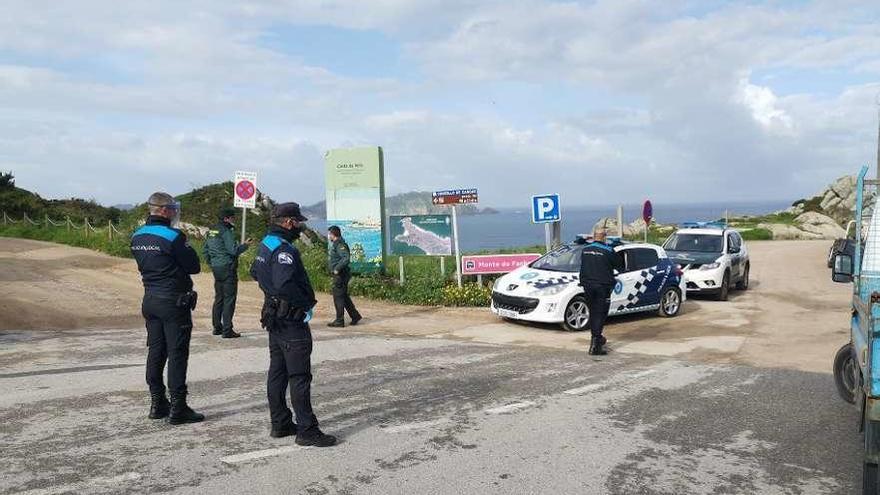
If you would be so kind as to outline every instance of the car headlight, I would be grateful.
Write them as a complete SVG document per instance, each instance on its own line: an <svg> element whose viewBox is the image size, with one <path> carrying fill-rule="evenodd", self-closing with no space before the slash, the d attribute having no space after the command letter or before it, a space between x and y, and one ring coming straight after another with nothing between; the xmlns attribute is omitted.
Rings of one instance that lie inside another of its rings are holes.
<svg viewBox="0 0 880 495"><path fill-rule="evenodd" d="M501 277L500 277L496 279L493 285L493 291L497 291L501 283Z"/></svg>
<svg viewBox="0 0 880 495"><path fill-rule="evenodd" d="M721 263L716 261L716 262L705 264L700 267L700 270L711 270L719 268L721 265Z"/></svg>
<svg viewBox="0 0 880 495"><path fill-rule="evenodd" d="M564 291L568 286L564 284L560 284L534 290L529 293L529 296L536 297L549 296L558 294Z"/></svg>

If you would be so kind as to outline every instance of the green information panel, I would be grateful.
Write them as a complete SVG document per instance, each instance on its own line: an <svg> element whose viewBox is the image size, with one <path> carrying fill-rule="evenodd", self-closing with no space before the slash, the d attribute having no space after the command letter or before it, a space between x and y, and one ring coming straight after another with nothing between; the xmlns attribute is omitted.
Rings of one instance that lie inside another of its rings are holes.
<svg viewBox="0 0 880 495"><path fill-rule="evenodd" d="M390 216L389 223L391 242L391 250L393 255L415 255L448 256L452 255L452 224L450 215L410 215L408 216Z"/></svg>
<svg viewBox="0 0 880 495"><path fill-rule="evenodd" d="M380 146L329 150L325 154L326 194L327 220L329 224L339 226L351 250L351 264L353 272L364 273L382 271L384 267L385 245L384 172L383 153Z"/></svg>

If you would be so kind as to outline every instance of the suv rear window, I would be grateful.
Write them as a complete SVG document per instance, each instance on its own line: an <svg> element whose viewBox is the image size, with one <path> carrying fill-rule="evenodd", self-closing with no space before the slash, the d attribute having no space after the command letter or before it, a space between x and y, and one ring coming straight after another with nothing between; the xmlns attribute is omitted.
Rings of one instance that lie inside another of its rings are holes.
<svg viewBox="0 0 880 495"><path fill-rule="evenodd" d="M633 248L622 251L625 263L625 271L627 272L646 269L656 266L659 262L659 258L656 251L650 248Z"/></svg>
<svg viewBox="0 0 880 495"><path fill-rule="evenodd" d="M669 251L697 252L702 253L721 253L723 249L723 236L719 235L679 233L675 233L665 242L663 248Z"/></svg>

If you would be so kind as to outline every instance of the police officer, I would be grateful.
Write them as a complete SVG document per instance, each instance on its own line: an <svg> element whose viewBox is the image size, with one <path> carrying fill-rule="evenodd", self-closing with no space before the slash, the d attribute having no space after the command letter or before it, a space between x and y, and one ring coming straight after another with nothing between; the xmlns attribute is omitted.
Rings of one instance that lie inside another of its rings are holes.
<svg viewBox="0 0 880 495"><path fill-rule="evenodd" d="M613 270L623 271L623 262L620 256L606 243L607 233L604 229L597 229L593 235L593 242L585 246L582 252L582 261L580 270L579 283L583 286L589 309L589 324L591 332L591 343L589 351L589 355L604 355L608 353L603 347L607 341L602 334L604 324L610 309L610 297L616 282Z"/></svg>
<svg viewBox="0 0 880 495"><path fill-rule="evenodd" d="M349 295L348 288L351 277L350 260L350 250L341 233L341 229L337 226L331 226L328 230L328 238L331 243L329 255L329 267L333 277L332 291L336 315L335 320L327 325L331 327L344 327L344 315L347 310L351 320L351 325L357 325L362 318Z"/></svg>
<svg viewBox="0 0 880 495"><path fill-rule="evenodd" d="M300 236L307 218L302 215L298 203L278 204L273 210L273 223L268 234L261 242L250 272L265 296L261 320L263 326L269 333L270 362L267 380L267 392L272 426L270 436L276 438L295 435L297 445L325 447L335 445L336 437L322 433L312 409L310 394L311 376L310 359L313 343L309 325L317 301L299 252L292 242ZM288 385L296 420L296 425L285 398Z"/></svg>
<svg viewBox="0 0 880 495"><path fill-rule="evenodd" d="M202 421L205 417L189 408L186 401L187 393L186 376L192 327L191 311L195 308L197 295L193 290L191 275L199 273L200 263L197 253L188 243L185 234L171 225L179 220L180 206L171 195L157 191L148 198L149 216L145 225L134 233L131 240L131 250L141 273L145 291L141 310L146 322L148 353L146 367L146 381L149 387L152 401L149 418L156 419L167 418L167 422L175 425ZM167 361L168 367L168 387L171 399L170 404L165 394L166 388L163 382L163 371Z"/></svg>
<svg viewBox="0 0 880 495"><path fill-rule="evenodd" d="M220 335L224 338L237 338L241 335L233 330L233 317L236 305L238 284L238 259L249 247L252 242L250 238L243 244L238 244L235 240L234 230L236 210L230 207L221 209L219 216L220 221L215 228L209 231L204 246L204 255L213 272L215 297L212 312L213 334Z"/></svg>

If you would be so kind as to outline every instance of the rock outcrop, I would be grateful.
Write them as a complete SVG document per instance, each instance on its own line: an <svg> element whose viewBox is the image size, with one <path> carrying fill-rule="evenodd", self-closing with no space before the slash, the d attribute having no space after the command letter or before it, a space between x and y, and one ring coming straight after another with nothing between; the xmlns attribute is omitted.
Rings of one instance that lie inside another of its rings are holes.
<svg viewBox="0 0 880 495"><path fill-rule="evenodd" d="M846 232L833 218L816 212L807 212L798 216L795 221L799 229L810 234L816 235L823 239L837 239L845 236Z"/></svg>

